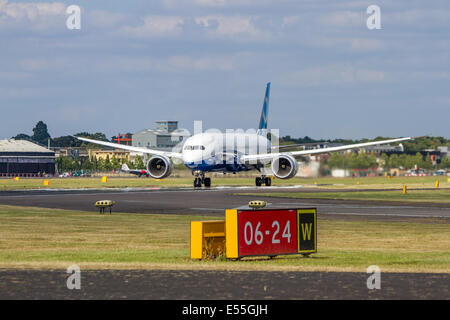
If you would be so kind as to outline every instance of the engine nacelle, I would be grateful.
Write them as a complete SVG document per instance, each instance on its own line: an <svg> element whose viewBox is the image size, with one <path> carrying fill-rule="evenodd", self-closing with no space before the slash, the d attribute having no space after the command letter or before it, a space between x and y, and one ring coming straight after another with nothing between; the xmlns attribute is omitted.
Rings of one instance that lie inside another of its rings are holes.
<svg viewBox="0 0 450 320"><path fill-rule="evenodd" d="M149 174L152 178L159 179L165 178L169 176L172 172L173 168L173 164L171 160L168 158L164 156L158 155L153 155L147 163L147 170Z"/></svg>
<svg viewBox="0 0 450 320"><path fill-rule="evenodd" d="M282 179L286 179L291 178L295 176L298 170L298 164L297 162L292 156L288 155L282 155L273 160L271 166L272 171L275 177Z"/></svg>

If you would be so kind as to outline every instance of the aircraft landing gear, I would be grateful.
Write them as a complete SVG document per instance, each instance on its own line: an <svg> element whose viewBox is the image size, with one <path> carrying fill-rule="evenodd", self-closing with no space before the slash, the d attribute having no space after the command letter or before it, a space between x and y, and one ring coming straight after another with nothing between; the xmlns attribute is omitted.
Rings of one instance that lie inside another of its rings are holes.
<svg viewBox="0 0 450 320"><path fill-rule="evenodd" d="M194 172L193 175L194 173L196 177L194 180L194 188L201 188L203 184L206 187L210 187L211 185L211 178L205 176L203 172Z"/></svg>
<svg viewBox="0 0 450 320"><path fill-rule="evenodd" d="M261 185L270 186L271 184L271 178L263 175L264 176L259 177L256 177L255 182L256 186L263 186Z"/></svg>

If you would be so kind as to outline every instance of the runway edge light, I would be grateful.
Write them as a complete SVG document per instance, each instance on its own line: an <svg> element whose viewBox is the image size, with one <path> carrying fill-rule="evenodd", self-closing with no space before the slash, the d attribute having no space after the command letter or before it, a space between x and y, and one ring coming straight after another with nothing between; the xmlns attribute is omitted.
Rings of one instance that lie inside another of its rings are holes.
<svg viewBox="0 0 450 320"><path fill-rule="evenodd" d="M99 213L104 213L106 208L109 208L110 210L110 215L112 212L112 207L115 203L115 201L109 200L98 200L100 201L96 201L95 204L96 207L99 208Z"/></svg>

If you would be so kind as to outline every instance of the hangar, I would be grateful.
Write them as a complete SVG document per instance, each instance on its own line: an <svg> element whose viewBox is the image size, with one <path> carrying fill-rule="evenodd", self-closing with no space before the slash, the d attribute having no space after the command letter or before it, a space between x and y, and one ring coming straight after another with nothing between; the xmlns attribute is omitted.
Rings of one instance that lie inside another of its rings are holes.
<svg viewBox="0 0 450 320"><path fill-rule="evenodd" d="M55 152L36 144L26 140L17 140L12 139L8 140L0 140L0 176L35 176L47 174L55 175Z"/></svg>

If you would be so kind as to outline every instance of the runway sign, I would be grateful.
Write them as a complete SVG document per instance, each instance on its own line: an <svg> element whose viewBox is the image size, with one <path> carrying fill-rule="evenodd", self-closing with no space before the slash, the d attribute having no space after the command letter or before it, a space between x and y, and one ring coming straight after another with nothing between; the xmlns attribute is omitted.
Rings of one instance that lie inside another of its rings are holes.
<svg viewBox="0 0 450 320"><path fill-rule="evenodd" d="M290 254L308 254L317 252L317 221L316 208L298 209L271 209L249 210L238 210L234 209L226 210L226 258L239 258L247 256L272 256Z"/></svg>

